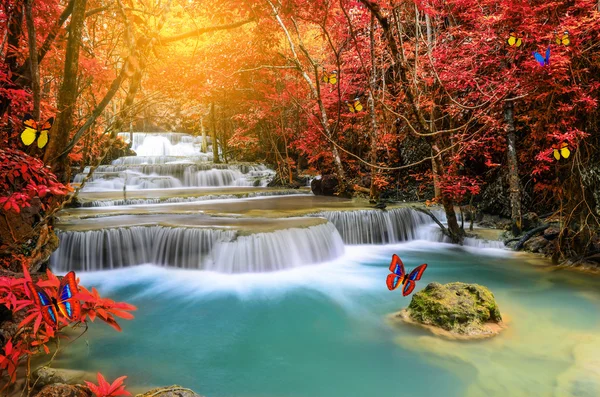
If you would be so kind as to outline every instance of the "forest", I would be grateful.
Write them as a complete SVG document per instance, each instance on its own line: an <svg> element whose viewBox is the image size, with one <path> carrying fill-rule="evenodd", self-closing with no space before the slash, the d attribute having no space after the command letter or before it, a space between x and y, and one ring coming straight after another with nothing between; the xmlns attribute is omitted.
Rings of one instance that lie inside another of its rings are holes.
<svg viewBox="0 0 600 397"><path fill-rule="evenodd" d="M596 273L600 267L600 9L599 0L243 0L1 0L0 9L0 395L55 396L36 384L41 368L84 368L93 375L67 395L104 397L124 395L128 365L109 366L130 351L132 369L149 357L132 348L132 338L145 339L153 309L169 321L183 320L158 303L140 298L143 290L174 293L183 276L170 268L196 269L188 290L210 291L194 298L208 304L201 324L214 324L215 330L197 338L215 339L224 325L206 313L223 310L232 298L260 318L268 315L267 305L235 283L249 284L266 295L275 294L269 280L222 278L222 274L282 273L280 284L311 283L313 275L285 276L289 268L335 260L361 244L376 245L377 259L360 257L360 266L381 262L386 271L391 255L389 244L426 239L440 257L399 252L407 264L460 261L454 249L502 247L508 256L525 249L552 271L568 269L566 278ZM294 381L267 388L261 383L225 388L218 361L205 360L203 368L215 368L213 374L188 383L206 396L334 396L374 390L360 384L333 392L323 385L301 386L296 394L286 392ZM159 376L138 370L128 390L139 391L187 380L166 369ZM528 387L517 380L508 392L475 387L447 395L517 395ZM506 276L469 275L471 267L449 276L448 281L488 282L492 287ZM112 346L106 352L84 353L84 339ZM525 273L536 286L544 280L577 289L577 281L555 281ZM468 264L485 263L484 254L468 252ZM277 317L296 308L280 298ZM345 273L347 289L367 287ZM598 299L596 283L577 292ZM510 294L499 285L495 297L502 303ZM572 395L564 375L559 395ZM432 393L415 385L409 387L414 396ZM123 334L103 332L98 319ZM597 371L595 387L580 395L600 393ZM208 292L230 294L222 303ZM335 327L326 320L315 320L316 327ZM76 302L62 291L78 290ZM551 395L543 388L525 395ZM251 354L239 346L231 354ZM247 313L234 304L237 318ZM240 327L236 335L254 332ZM418 234L426 224L428 237ZM270 373L267 364L256 372ZM324 385L337 384L333 375ZM388 396L383 390L369 395Z"/></svg>

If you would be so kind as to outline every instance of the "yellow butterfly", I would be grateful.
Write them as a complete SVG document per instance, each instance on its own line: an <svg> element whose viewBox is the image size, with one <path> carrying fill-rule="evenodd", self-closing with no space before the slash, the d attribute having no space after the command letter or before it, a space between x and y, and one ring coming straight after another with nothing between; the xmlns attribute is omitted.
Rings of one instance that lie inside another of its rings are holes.
<svg viewBox="0 0 600 397"><path fill-rule="evenodd" d="M511 31L507 40L507 44L510 46L519 47L522 45L522 38L515 36L517 35L513 32L515 31Z"/></svg>
<svg viewBox="0 0 600 397"><path fill-rule="evenodd" d="M569 157L571 153L566 142L563 142L562 144L554 146L553 149L553 154L554 156L557 161L561 159L561 156L566 159L569 158Z"/></svg>
<svg viewBox="0 0 600 397"><path fill-rule="evenodd" d="M567 31L566 31L561 35L557 35L556 38L556 44L559 45L569 46L570 44L569 32Z"/></svg>
<svg viewBox="0 0 600 397"><path fill-rule="evenodd" d="M337 70L335 70L330 73L325 72L323 76L323 82L328 83L334 85L337 83Z"/></svg>
<svg viewBox="0 0 600 397"><path fill-rule="evenodd" d="M26 114L23 119L23 123L24 129L20 136L22 141L24 145L29 146L37 139L37 144L40 149L45 147L49 139L48 132L51 128L54 121L53 117L49 118L40 128L39 124L35 120L32 115Z"/></svg>
<svg viewBox="0 0 600 397"><path fill-rule="evenodd" d="M348 107L350 112L355 113L357 113L363 110L363 107L361 103L359 98L356 98L351 102L346 101L346 103Z"/></svg>

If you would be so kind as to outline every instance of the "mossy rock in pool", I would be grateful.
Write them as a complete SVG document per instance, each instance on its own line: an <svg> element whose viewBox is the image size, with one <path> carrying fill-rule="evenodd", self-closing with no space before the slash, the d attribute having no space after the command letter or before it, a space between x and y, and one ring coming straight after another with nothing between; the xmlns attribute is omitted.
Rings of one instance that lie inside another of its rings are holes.
<svg viewBox="0 0 600 397"><path fill-rule="evenodd" d="M429 284L426 288L413 295L410 305L395 316L406 322L422 325L428 327L437 334L464 339L478 338L492 336L500 332L503 328L502 317L493 295L487 288L479 285L456 282L443 285L435 282ZM447 332L435 332L437 328Z"/></svg>

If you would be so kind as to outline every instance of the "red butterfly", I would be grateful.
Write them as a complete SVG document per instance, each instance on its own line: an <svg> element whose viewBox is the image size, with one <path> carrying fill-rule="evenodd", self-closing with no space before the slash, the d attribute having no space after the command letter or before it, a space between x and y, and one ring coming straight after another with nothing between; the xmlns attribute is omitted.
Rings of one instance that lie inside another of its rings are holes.
<svg viewBox="0 0 600 397"><path fill-rule="evenodd" d="M394 254L389 268L392 273L387 276L386 283L389 290L394 290L400 285L402 285L403 296L406 296L413 292L416 285L416 281L420 280L428 264L422 264L414 269L408 274L406 273L403 262L401 260L396 254Z"/></svg>
<svg viewBox="0 0 600 397"><path fill-rule="evenodd" d="M27 282L27 286L35 303L40 307L42 316L45 322L51 326L56 327L59 321L58 313L71 321L75 321L79 320L81 313L81 305L79 300L74 298L79 292L74 271L72 271L65 275L59 285L57 296L50 296L41 288L31 282Z"/></svg>

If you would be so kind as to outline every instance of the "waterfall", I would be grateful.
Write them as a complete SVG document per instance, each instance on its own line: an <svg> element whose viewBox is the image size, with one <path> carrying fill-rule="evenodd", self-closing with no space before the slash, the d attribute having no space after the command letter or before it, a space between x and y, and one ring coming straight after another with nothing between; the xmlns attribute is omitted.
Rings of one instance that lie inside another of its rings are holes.
<svg viewBox="0 0 600 397"><path fill-rule="evenodd" d="M334 224L346 244L387 244L416 239L418 238L418 228L432 222L430 217L422 213L409 208L397 208L386 211L378 210L334 211L326 211L311 215L313 216L324 217Z"/></svg>
<svg viewBox="0 0 600 397"><path fill-rule="evenodd" d="M96 200L82 202L82 207L103 207L127 205L155 204L166 203L182 203L203 201L207 200L222 199L250 198L255 197L279 196L290 195L311 195L312 193L307 190L299 190L292 189L288 190L281 190L269 191L269 190L254 192L242 192L234 194L212 194L194 197L181 197L159 198L142 198L138 199L134 198L130 199Z"/></svg>
<svg viewBox="0 0 600 397"><path fill-rule="evenodd" d="M451 243L451 239L443 234L441 230L438 226L433 224L433 225L426 226L419 229L418 236L419 239L437 242ZM479 248L505 248L503 241L495 240L489 240L471 237L465 237L463 241L464 246Z"/></svg>
<svg viewBox="0 0 600 397"><path fill-rule="evenodd" d="M158 164L164 164L183 163L192 164L198 162L206 162L212 160L212 153L200 154L197 153L193 155L184 157L170 156L129 156L121 157L112 161L112 165L135 165Z"/></svg>
<svg viewBox="0 0 600 397"><path fill-rule="evenodd" d="M280 270L302 265L312 264L334 259L344 253L343 241L331 223L303 228L294 228L244 236L233 230L198 228L175 228L159 226L137 226L86 231L59 231L60 247L51 255L51 266L57 270L93 271L118 268L148 263L164 266L195 269L203 269L229 273L260 272Z"/></svg>

